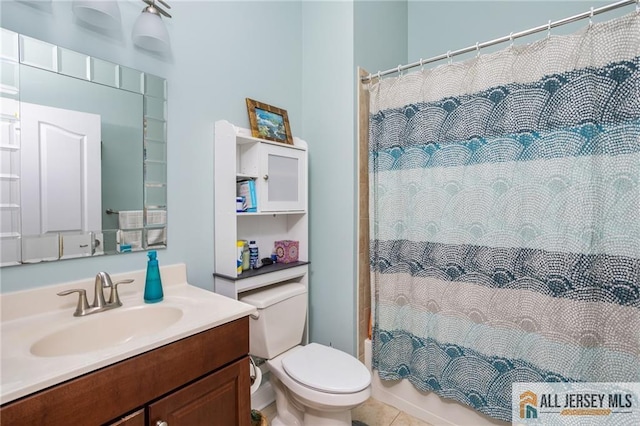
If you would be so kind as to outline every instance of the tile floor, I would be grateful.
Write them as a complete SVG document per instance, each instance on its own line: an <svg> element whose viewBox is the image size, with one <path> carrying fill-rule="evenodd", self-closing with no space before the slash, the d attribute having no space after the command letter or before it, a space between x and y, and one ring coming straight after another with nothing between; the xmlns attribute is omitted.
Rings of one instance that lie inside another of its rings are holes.
<svg viewBox="0 0 640 426"><path fill-rule="evenodd" d="M430 424L410 416L393 407L371 398L363 404L352 411L352 419L362 422L369 426L431 426ZM269 420L272 420L276 413L275 402L262 410Z"/></svg>

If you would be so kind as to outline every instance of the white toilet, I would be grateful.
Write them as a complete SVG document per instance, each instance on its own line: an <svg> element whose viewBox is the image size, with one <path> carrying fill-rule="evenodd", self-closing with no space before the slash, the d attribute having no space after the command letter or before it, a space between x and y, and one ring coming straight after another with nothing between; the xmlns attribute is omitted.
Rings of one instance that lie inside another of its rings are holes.
<svg viewBox="0 0 640 426"><path fill-rule="evenodd" d="M351 410L370 398L371 375L367 368L353 356L339 350L316 343L301 346L307 310L307 291L304 285L296 283L287 283L266 288L240 297L241 301L255 306L259 313L258 319L250 320L250 354L266 359L271 373L271 381L276 393L277 416L272 422L272 426L326 426L351 425Z"/></svg>

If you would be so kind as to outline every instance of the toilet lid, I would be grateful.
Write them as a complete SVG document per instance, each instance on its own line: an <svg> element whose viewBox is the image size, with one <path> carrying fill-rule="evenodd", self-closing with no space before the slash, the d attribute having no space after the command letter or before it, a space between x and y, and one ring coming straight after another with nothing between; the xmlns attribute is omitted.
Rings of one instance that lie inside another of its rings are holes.
<svg viewBox="0 0 640 426"><path fill-rule="evenodd" d="M370 373L366 367L355 358L348 354L336 349L315 343L311 343L283 358L282 365L287 374L295 380L304 385L317 390L330 393L354 393L364 389L370 384L371 378Z"/></svg>

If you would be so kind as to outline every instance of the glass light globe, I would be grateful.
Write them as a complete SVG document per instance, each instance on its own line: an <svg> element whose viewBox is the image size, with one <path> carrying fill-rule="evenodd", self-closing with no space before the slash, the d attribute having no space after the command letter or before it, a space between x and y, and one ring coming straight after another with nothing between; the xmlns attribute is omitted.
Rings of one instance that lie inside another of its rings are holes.
<svg viewBox="0 0 640 426"><path fill-rule="evenodd" d="M107 29L117 27L120 23L120 11L116 1L84 0L74 0L72 3L72 10L77 17L83 21L98 27Z"/></svg>
<svg viewBox="0 0 640 426"><path fill-rule="evenodd" d="M166 50L170 44L169 34L160 16L145 9L137 19L134 25L132 33L132 37L134 44L140 47L151 51L158 52Z"/></svg>

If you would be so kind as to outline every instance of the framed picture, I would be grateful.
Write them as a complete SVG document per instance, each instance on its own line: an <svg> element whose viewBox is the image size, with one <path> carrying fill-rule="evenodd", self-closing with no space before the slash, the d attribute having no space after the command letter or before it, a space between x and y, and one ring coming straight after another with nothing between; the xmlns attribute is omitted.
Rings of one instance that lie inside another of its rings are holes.
<svg viewBox="0 0 640 426"><path fill-rule="evenodd" d="M249 98L246 98L248 112L252 136L272 141L293 145L293 138L291 134L290 126L288 118L287 111L270 105L259 102Z"/></svg>

